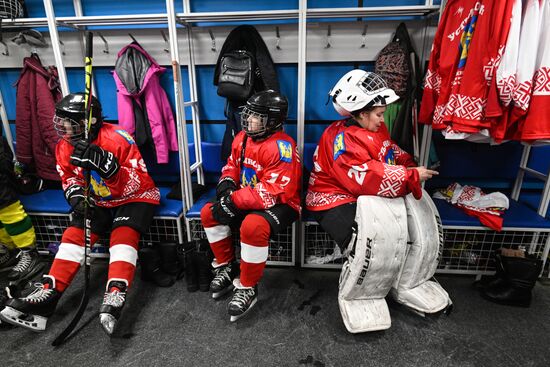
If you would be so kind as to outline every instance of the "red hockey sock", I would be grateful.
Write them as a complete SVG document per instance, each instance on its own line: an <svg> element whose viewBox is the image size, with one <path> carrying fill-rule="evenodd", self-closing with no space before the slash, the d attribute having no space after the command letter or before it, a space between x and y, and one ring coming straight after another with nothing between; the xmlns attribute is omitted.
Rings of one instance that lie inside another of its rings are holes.
<svg viewBox="0 0 550 367"><path fill-rule="evenodd" d="M140 233L132 228L125 226L114 228L111 234L110 241L110 262L108 276L108 282L115 280L126 281L128 289L133 281L138 253L138 244L140 237Z"/></svg>
<svg viewBox="0 0 550 367"><path fill-rule="evenodd" d="M213 218L211 210L212 203L207 203L201 211L201 220L206 233L207 237L216 260L220 264L225 264L235 259L230 226L225 225L221 225Z"/></svg>
<svg viewBox="0 0 550 367"><path fill-rule="evenodd" d="M62 292L67 288L78 271L84 260L84 255L85 251L84 246L84 230L76 227L71 226L67 228L63 234L60 246L49 272L49 275L55 279L56 286L55 287L57 291ZM91 240L91 246L100 238L97 234L92 233Z"/></svg>
<svg viewBox="0 0 550 367"><path fill-rule="evenodd" d="M256 285L262 277L269 251L269 239L271 231L269 223L262 216L255 214L248 214L240 227L241 247L241 260L240 271L241 269L240 280L241 284L246 287L252 287Z"/></svg>

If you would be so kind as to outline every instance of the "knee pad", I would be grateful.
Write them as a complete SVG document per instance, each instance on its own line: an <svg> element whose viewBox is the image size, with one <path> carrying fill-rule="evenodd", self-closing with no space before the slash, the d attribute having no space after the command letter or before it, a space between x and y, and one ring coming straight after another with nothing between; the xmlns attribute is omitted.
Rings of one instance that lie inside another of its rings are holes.
<svg viewBox="0 0 550 367"><path fill-rule="evenodd" d="M427 192L423 191L422 199L417 200L411 195L405 196L405 203L407 210L408 234L407 253L398 277L391 290L391 295L396 301L422 313L434 313L442 310L451 304L450 296L437 282L432 279L438 264L443 246L443 233L441 220L436 207Z"/></svg>
<svg viewBox="0 0 550 367"><path fill-rule="evenodd" d="M343 320L348 331L354 333L387 329L391 326L391 320L386 302L384 298L390 290L399 272L406 251L407 229L406 210L403 198L391 199L373 196L362 196L358 198L356 217L357 229L346 251L348 257L343 266L340 277L338 301Z"/></svg>

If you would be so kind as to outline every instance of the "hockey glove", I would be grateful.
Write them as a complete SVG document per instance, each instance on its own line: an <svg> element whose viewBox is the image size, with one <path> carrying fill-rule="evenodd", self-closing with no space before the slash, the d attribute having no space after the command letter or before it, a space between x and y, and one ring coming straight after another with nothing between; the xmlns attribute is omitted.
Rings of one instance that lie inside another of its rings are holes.
<svg viewBox="0 0 550 367"><path fill-rule="evenodd" d="M216 188L216 197L218 200L224 196L230 195L233 192L237 190L237 186L235 182L232 178L228 177L225 177L219 181Z"/></svg>
<svg viewBox="0 0 550 367"><path fill-rule="evenodd" d="M96 171L104 179L109 179L117 173L120 167L117 159L112 152L104 150L99 146L85 142L84 140L80 140L75 144L73 153L70 157L70 163L76 166Z"/></svg>
<svg viewBox="0 0 550 367"><path fill-rule="evenodd" d="M84 214L85 196L83 187L77 185L73 185L66 189L65 194L66 199L70 205L74 213L83 216ZM89 207L93 209L94 203L90 196Z"/></svg>
<svg viewBox="0 0 550 367"><path fill-rule="evenodd" d="M221 224L225 225L229 225L233 220L242 215L242 211L236 207L231 198L229 194L225 196L221 197L218 201L213 204L211 208L214 219Z"/></svg>

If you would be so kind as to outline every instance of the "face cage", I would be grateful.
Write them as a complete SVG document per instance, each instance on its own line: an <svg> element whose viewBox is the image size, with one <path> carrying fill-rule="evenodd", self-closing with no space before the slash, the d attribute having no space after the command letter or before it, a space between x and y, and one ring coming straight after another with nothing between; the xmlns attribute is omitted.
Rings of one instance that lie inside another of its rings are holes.
<svg viewBox="0 0 550 367"><path fill-rule="evenodd" d="M69 142L72 142L84 139L85 135L85 126L84 122L80 123L70 118L66 117L62 117L54 115L53 122L54 124L54 128L59 136L63 139Z"/></svg>
<svg viewBox="0 0 550 367"><path fill-rule="evenodd" d="M248 136L252 137L261 136L267 132L268 115L256 112L252 110L245 106L241 114L241 123L242 127ZM256 128L254 128L253 124L256 124ZM257 122L253 121L256 120Z"/></svg>
<svg viewBox="0 0 550 367"><path fill-rule="evenodd" d="M358 81L357 85L365 94L370 96L378 94L384 90L388 88L387 83L379 76L373 73L367 73Z"/></svg>

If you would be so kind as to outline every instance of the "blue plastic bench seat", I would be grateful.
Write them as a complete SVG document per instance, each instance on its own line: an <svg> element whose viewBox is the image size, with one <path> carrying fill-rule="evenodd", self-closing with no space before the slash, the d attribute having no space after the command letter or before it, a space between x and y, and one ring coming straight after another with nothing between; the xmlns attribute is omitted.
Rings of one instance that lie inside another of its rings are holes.
<svg viewBox="0 0 550 367"><path fill-rule="evenodd" d="M187 219L188 218L200 218L200 212L203 206L210 200L216 196L216 192L215 188L211 188L205 193L200 197L196 199L194 204L186 214Z"/></svg>
<svg viewBox="0 0 550 367"><path fill-rule="evenodd" d="M34 213L46 213L69 214L70 210L70 207L65 198L62 190L47 190L31 195L21 195L20 199L26 211Z"/></svg>
<svg viewBox="0 0 550 367"><path fill-rule="evenodd" d="M47 190L31 195L21 195L20 199L26 211L34 213L46 213L69 214L70 210L70 207L66 201L62 190ZM166 199L166 195L170 192L170 188L164 187L160 187L161 199L161 205L156 208L155 216L170 217L177 217L183 213L183 206L181 200Z"/></svg>
<svg viewBox="0 0 550 367"><path fill-rule="evenodd" d="M167 194L170 192L171 188L165 187L159 187L161 195L161 199L160 204L156 209L155 216L164 217L176 217L180 216L183 212L183 205L181 200L177 200L171 199L166 198Z"/></svg>
<svg viewBox="0 0 550 367"><path fill-rule="evenodd" d="M550 220L545 219L537 214L534 210L530 208L525 204L510 200L510 206L503 216L504 220L503 227L514 228L541 228L550 229ZM438 199L434 199L434 202L439 212L444 226L482 226L478 219L467 215L463 211L443 200Z"/></svg>

